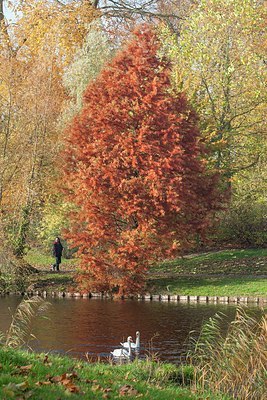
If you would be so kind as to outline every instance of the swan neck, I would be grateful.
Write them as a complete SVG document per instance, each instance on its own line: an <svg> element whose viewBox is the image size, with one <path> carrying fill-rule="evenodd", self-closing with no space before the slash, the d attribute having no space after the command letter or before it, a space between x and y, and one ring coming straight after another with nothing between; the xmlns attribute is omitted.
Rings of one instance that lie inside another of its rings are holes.
<svg viewBox="0 0 267 400"><path fill-rule="evenodd" d="M128 342L129 346L129 352L128 353L130 358L132 354L131 342L130 341Z"/></svg>

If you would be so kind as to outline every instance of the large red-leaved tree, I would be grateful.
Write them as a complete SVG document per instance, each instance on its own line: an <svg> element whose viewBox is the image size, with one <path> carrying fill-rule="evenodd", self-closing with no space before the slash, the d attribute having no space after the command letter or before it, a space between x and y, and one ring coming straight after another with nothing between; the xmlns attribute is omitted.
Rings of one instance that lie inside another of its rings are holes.
<svg viewBox="0 0 267 400"><path fill-rule="evenodd" d="M117 288L120 294L137 292L144 285L144 276L148 265L153 261L176 254L190 243L193 237L205 231L208 225L210 211L216 209L217 197L214 180L205 170L204 151L199 141L200 137L196 115L189 105L183 93L175 94L171 92L169 62L158 55L159 45L156 34L148 27L144 26L134 33L134 37L128 45L85 91L83 110L75 118L69 130L65 172L71 200L78 206L72 216L72 226L70 234L73 244L79 248L78 252L81 262L80 283L83 289L108 291Z"/></svg>

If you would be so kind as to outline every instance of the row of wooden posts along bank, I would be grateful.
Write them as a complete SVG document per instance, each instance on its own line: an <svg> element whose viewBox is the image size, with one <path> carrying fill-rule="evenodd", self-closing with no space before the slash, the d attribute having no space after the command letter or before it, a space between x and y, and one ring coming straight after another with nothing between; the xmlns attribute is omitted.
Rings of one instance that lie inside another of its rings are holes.
<svg viewBox="0 0 267 400"><path fill-rule="evenodd" d="M121 296L120 299L133 299L149 301L169 301L173 302L194 303L217 303L232 304L247 303L254 304L263 305L267 304L267 297L238 296L201 296L183 295L149 294L141 294L134 296ZM1 292L0 295L3 296L9 295L32 296L50 297L65 298L87 298L110 299L114 296L104 293L90 293L70 292L66 292L58 291L60 292L50 291L52 292L44 291L31 291L29 292Z"/></svg>

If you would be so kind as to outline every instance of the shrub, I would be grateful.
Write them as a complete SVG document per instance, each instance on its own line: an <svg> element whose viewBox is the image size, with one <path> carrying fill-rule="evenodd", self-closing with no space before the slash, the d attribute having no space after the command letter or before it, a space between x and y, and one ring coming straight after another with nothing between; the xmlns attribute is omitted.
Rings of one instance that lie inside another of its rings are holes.
<svg viewBox="0 0 267 400"><path fill-rule="evenodd" d="M234 205L222 216L221 225L218 231L218 240L225 242L229 242L241 245L253 247L263 247L267 245L267 205L263 203L243 203L236 205Z"/></svg>

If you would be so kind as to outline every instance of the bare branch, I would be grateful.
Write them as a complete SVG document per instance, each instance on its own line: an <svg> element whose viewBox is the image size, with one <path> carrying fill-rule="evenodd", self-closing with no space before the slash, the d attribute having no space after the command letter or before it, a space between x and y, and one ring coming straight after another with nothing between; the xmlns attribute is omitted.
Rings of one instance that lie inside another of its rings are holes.
<svg viewBox="0 0 267 400"><path fill-rule="evenodd" d="M174 13L164 13L160 12L157 8L159 1L157 0L142 0L136 1L114 0L107 0L109 1L101 0L88 0L91 5L101 11L103 15L111 17L122 17L127 19L136 16L152 18L168 19L172 18L181 20L185 18L179 16ZM61 0L55 0L58 5L64 6L67 4Z"/></svg>
<svg viewBox="0 0 267 400"><path fill-rule="evenodd" d="M264 102L266 101L262 100L258 102L255 102L251 108L247 109L246 109L242 112L238 114L233 115L231 119L228 121L231 122L235 119L245 115L248 114L249 114L253 111L260 105L266 103Z"/></svg>
<svg viewBox="0 0 267 400"><path fill-rule="evenodd" d="M232 169L231 174L232 175L241 171L243 171L251 168L258 164L260 158L260 154L257 154L254 160L249 164Z"/></svg>
<svg viewBox="0 0 267 400"><path fill-rule="evenodd" d="M209 98L211 106L212 112L214 118L217 123L219 122L218 119L216 112L216 110L215 103L213 99L207 82L205 78L202 75L202 81L203 83Z"/></svg>

